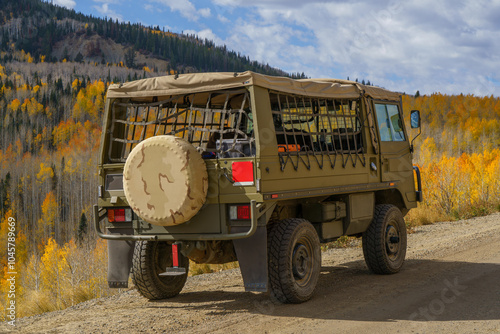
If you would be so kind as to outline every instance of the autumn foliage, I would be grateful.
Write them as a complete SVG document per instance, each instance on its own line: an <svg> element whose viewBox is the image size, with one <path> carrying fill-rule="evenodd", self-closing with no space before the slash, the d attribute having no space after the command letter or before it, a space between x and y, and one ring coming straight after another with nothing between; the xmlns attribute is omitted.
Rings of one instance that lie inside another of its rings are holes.
<svg viewBox="0 0 500 334"><path fill-rule="evenodd" d="M16 267L17 271L16 296L19 317L65 308L85 300L108 295L116 292L106 286L107 255L106 242L95 237L87 225L79 227L78 222L92 219L91 206L97 199L97 155L101 132L101 123L106 89L109 83L97 78L75 74L80 78L71 80L71 73L76 64L67 63L69 72L61 73L61 78L54 77L49 64L39 62L33 71L20 67L23 75L12 67L0 65L0 239L1 245L6 245L8 217L14 217L18 223L16 227ZM0 320L4 320L6 300L7 272L5 247L0 247ZM22 52L14 53L20 62L25 57L26 63L34 65L35 60Z"/></svg>
<svg viewBox="0 0 500 334"><path fill-rule="evenodd" d="M100 240L91 248L77 244L74 239L61 246L51 237L41 248L40 252L34 252L29 258L21 257L18 263L18 279L16 287L16 302L21 306L18 311L18 317L22 317L65 308L90 299L105 296L111 293L108 289L106 276L107 260L106 241ZM6 294L2 294L0 299L2 308L7 304ZM2 278L0 285L3 291L8 291L4 287L8 283ZM18 244L25 244L25 240L18 239ZM2 276L5 277L6 270L5 268Z"/></svg>
<svg viewBox="0 0 500 334"><path fill-rule="evenodd" d="M421 166L422 177L425 200L420 209L410 213L411 218L417 217L418 223L429 223L439 220L466 218L481 215L500 210L500 149L470 154L464 153L459 157L442 156L433 161Z"/></svg>
<svg viewBox="0 0 500 334"><path fill-rule="evenodd" d="M407 219L411 224L423 224L443 220L466 218L481 215L500 210L500 99L493 97L478 97L471 95L450 96L441 94L419 97L403 96L404 110L419 109L423 117L423 135L416 142L415 163L421 167L424 196L424 203L410 213Z"/></svg>

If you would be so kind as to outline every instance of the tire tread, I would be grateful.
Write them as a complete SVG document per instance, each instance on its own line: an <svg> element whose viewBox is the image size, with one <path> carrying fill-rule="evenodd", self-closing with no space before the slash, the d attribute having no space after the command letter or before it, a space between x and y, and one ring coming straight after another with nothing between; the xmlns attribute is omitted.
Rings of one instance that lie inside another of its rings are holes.
<svg viewBox="0 0 500 334"><path fill-rule="evenodd" d="M386 218L392 211L397 210L398 214L401 215L399 209L395 206L391 204L381 204L375 206L374 216L372 222L363 235L362 240L363 252L366 264L371 271L376 274L392 274L396 273L400 270L401 266L394 268L388 261L385 249L385 243L383 239L385 223ZM406 253L406 236L404 236L404 248L403 252ZM402 233L406 233L405 229Z"/></svg>
<svg viewBox="0 0 500 334"><path fill-rule="evenodd" d="M298 291L293 288L294 283L289 271L284 268L288 268L289 247L295 232L303 224L308 224L301 228L310 228L313 233L317 235L312 225L306 220L298 218L288 218L272 225L269 230L268 245L268 263L269 281L271 289L271 297L281 303L301 303L311 298L312 294L307 296L302 296ZM316 242L319 248L319 237ZM321 262L321 253L319 260Z"/></svg>
<svg viewBox="0 0 500 334"><path fill-rule="evenodd" d="M179 294L183 287L187 278L187 274L172 278L172 286L169 286L167 290L161 283L158 278L153 267L155 265L153 257L154 255L154 247L158 247L153 242L149 241L138 241L135 245L133 258L132 275L132 280L138 291L142 296L150 300L155 300L171 298ZM186 269L188 271L188 264Z"/></svg>

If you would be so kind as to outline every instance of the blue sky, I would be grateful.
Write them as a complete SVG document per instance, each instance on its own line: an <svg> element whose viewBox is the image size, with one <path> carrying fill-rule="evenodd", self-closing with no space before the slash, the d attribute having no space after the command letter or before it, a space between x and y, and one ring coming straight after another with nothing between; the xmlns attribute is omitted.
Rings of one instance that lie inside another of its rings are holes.
<svg viewBox="0 0 500 334"><path fill-rule="evenodd" d="M413 93L417 90L424 94L439 92L451 94L500 95L500 0L453 1L417 0L398 1L394 0L340 0L336 1L300 0L212 0L208 1L186 0L52 0L58 4L92 16L109 17L123 21L140 22L148 26L159 26L173 32L184 32L213 40L220 45L225 44L228 48L248 56L252 59L280 68L288 72L302 72L311 77L354 78L365 79L388 89Z"/></svg>

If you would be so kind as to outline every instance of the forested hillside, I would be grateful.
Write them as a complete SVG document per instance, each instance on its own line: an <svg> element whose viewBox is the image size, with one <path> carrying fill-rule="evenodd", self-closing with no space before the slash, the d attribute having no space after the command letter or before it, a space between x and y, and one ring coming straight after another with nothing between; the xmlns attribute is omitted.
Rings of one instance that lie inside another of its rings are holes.
<svg viewBox="0 0 500 334"><path fill-rule="evenodd" d="M222 71L226 72L250 70L260 73L289 76L286 72L257 62L228 49L224 46L216 46L212 41L199 39L195 36L182 35L162 30L158 27L146 27L140 24L133 24L92 17L38 0L3 0L0 10L0 51L10 51L13 47L17 50L23 50L36 60L43 59L47 62L70 61L80 62L85 61L97 62L102 64L123 62L128 68L142 69L145 65L157 72L168 73L172 70L180 73L196 71ZM7 53L3 61L12 60ZM304 76L304 73L291 75L294 77Z"/></svg>
<svg viewBox="0 0 500 334"><path fill-rule="evenodd" d="M106 243L96 239L89 226L92 219L91 206L97 202L97 153L100 139L103 107L107 87L112 82L121 82L146 77L198 71L239 71L250 70L273 75L289 75L282 71L260 64L208 41L129 23L122 23L85 16L63 8L33 0L3 0L0 11L0 243L5 246L8 217L16 217L17 223L18 302L24 305L19 311L19 316L63 308L84 300L110 294L106 281ZM470 95L448 96L437 93L429 96L403 96L404 109L407 114L413 109L421 109L423 118L423 134L416 141L415 162L422 167L425 203L407 219L413 223L418 223L483 214L500 208L500 99L496 97L478 97ZM1 274L0 289L1 308L5 306L5 275L7 271L5 247L0 247Z"/></svg>

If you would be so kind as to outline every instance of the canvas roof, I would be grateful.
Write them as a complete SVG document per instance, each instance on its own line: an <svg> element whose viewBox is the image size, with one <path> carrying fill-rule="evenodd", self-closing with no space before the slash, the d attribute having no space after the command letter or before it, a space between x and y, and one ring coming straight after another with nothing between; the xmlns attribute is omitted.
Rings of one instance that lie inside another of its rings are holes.
<svg viewBox="0 0 500 334"><path fill-rule="evenodd" d="M174 75L150 78L119 84L111 84L107 94L107 98L144 98L156 96L160 98L174 95L178 95L251 86L252 85L263 87L268 89L287 93L314 97L333 98L358 98L362 92L376 99L399 101L400 94L377 87L363 85L352 81L333 79L304 79L298 80L282 77L269 76L247 71L240 73L219 72L213 73L198 73Z"/></svg>

